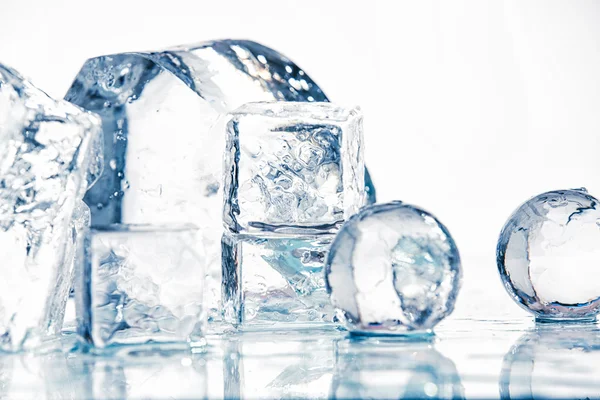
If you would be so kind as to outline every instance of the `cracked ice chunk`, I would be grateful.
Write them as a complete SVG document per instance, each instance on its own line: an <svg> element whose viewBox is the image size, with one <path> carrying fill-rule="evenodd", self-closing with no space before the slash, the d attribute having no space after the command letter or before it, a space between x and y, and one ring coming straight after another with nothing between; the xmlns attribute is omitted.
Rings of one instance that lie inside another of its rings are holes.
<svg viewBox="0 0 600 400"><path fill-rule="evenodd" d="M329 103L307 103L273 102L246 104L229 115L225 160L224 207L223 216L225 224L232 232L250 232L273 231L292 233L335 231L342 222L357 212L364 203L364 164L362 140L362 115L358 109L345 109Z"/></svg>
<svg viewBox="0 0 600 400"><path fill-rule="evenodd" d="M205 276L204 259L197 242L197 229L190 226L173 226L169 227L116 225L108 228L91 229L86 249L85 263L76 280L76 294L78 332L85 342L99 348L117 345L156 343L187 342L193 345L198 344L203 340L204 320L203 292Z"/></svg>
<svg viewBox="0 0 600 400"><path fill-rule="evenodd" d="M509 294L518 304L541 319L593 319L600 310L600 226L600 213L598 200L582 189L553 191L541 194L529 200L519 207L507 221L501 232L497 249L497 262L500 275Z"/></svg>
<svg viewBox="0 0 600 400"><path fill-rule="evenodd" d="M51 335L60 332L65 305L71 285L73 264L73 219L87 186L93 182L93 174L99 170L98 157L92 152L100 130L100 122L97 117L63 101L55 101L26 81L15 71L0 65L0 246L3 252L0 273L0 349L11 350L34 347Z"/></svg>
<svg viewBox="0 0 600 400"><path fill-rule="evenodd" d="M401 202L393 202L364 208L344 224L333 243L326 261L325 277L327 288L333 304L339 311L340 318L345 321L350 330L366 333L403 333L413 331L427 331L452 312L461 281L461 266L457 248L447 229L429 213Z"/></svg>
<svg viewBox="0 0 600 400"><path fill-rule="evenodd" d="M326 291L323 275L323 262L333 235L307 236L284 236L267 238L225 233L223 237L223 307L226 322L238 325L259 327L285 323L306 324L333 323L333 310Z"/></svg>

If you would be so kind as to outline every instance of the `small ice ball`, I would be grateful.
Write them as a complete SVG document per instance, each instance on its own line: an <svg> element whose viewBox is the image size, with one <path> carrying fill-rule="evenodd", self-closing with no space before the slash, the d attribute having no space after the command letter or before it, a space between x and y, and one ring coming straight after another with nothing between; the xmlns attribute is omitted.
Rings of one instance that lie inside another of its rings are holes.
<svg viewBox="0 0 600 400"><path fill-rule="evenodd" d="M600 212L597 199L587 193L585 189L551 191L534 197L518 208L508 220L501 231L497 247L497 264L501 278L507 291L518 304L533 314L540 320L593 320L600 309Z"/></svg>
<svg viewBox="0 0 600 400"><path fill-rule="evenodd" d="M342 227L331 246L326 262L325 270L326 286L338 316L352 332L366 334L402 334L418 332L429 332L436 324L453 311L462 276L459 253L454 241L445 226L429 213L413 206L396 201L366 207L347 221Z"/></svg>

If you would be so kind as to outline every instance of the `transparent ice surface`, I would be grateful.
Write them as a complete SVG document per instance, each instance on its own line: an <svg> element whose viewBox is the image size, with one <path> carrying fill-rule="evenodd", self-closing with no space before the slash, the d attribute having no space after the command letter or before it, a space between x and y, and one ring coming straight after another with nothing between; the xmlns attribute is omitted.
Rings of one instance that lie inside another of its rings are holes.
<svg viewBox="0 0 600 400"><path fill-rule="evenodd" d="M334 314L325 286L323 272L324 259L333 235L307 236L300 237L288 236L267 238L233 234L224 234L222 241L223 251L223 300L224 320L229 323L246 328L270 327L291 324L296 327L302 325L321 325L332 323Z"/></svg>
<svg viewBox="0 0 600 400"><path fill-rule="evenodd" d="M66 96L67 100L99 114L102 118L106 167L97 185L88 191L85 200L91 209L93 226L104 226L116 223L134 224L181 223L191 222L203 228L208 261L207 304L213 317L217 316L218 301L220 294L220 240L222 221L222 155L224 147L224 130L217 117L251 101L327 101L327 97L306 73L285 56L256 42L241 40L221 40L174 48L167 51L117 54L90 59L83 66ZM369 200L374 201L374 186L368 180Z"/></svg>
<svg viewBox="0 0 600 400"><path fill-rule="evenodd" d="M73 235L82 217L81 200L87 187L92 184L102 167L101 157L93 153L101 135L100 122L97 117L66 102L54 100L25 80L15 71L0 65L0 246L3 252L0 273L0 349L12 351L34 347L60 330L64 314L64 308L72 282L74 253L76 239Z"/></svg>
<svg viewBox="0 0 600 400"><path fill-rule="evenodd" d="M205 261L196 240L197 228L186 226L177 227L133 226L120 225L104 229L92 229L86 244L86 257L84 267L79 273L76 284L78 332L83 341L100 349L110 346L119 345L158 343L188 343L192 345L202 344L205 321L203 302L203 288L205 277Z"/></svg>
<svg viewBox="0 0 600 400"><path fill-rule="evenodd" d="M517 303L541 319L594 319L600 308L600 212L597 199L590 195L583 189L553 191L541 194L527 201L515 211L505 224L500 235L497 251L497 260L498 268L506 290Z"/></svg>
<svg viewBox="0 0 600 400"><path fill-rule="evenodd" d="M332 303L339 311L340 318L345 321L350 330L366 333L401 333L413 331L427 331L452 312L461 281L461 266L457 248L447 229L429 213L401 202L393 202L364 208L345 223L333 242L326 261L325 278Z"/></svg>
<svg viewBox="0 0 600 400"><path fill-rule="evenodd" d="M300 233L337 230L339 224L357 212L364 203L364 153L362 141L362 115L358 109L345 109L330 103L309 103L274 102L247 104L237 109L228 116L224 170L225 176L223 221L232 232L254 232L275 231L289 233Z"/></svg>

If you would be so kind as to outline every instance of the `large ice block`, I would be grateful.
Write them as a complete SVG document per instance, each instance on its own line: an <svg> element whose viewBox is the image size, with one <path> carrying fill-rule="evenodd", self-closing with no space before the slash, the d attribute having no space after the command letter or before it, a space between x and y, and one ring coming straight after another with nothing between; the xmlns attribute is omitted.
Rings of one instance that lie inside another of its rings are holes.
<svg viewBox="0 0 600 400"><path fill-rule="evenodd" d="M192 226L138 226L116 225L111 227L91 229L86 241L86 251L85 262L76 279L76 294L78 332L84 343L92 345L99 349L117 345L160 343L187 343L193 346L202 344L205 324L203 297L205 274L205 261L196 237L197 229Z"/></svg>
<svg viewBox="0 0 600 400"><path fill-rule="evenodd" d="M362 132L362 115L358 109L346 109L330 103L311 103L272 102L246 104L229 115L227 126L227 137L224 166L225 170L223 221L231 232L278 232L302 234L309 232L334 232L344 220L355 214L364 203L364 156Z"/></svg>
<svg viewBox="0 0 600 400"><path fill-rule="evenodd" d="M334 310L330 303L325 287L323 272L324 259L333 235L309 236L281 236L268 238L225 233L222 240L223 274L223 308L225 321L241 328L282 327L288 326L315 325L321 326L334 322Z"/></svg>
<svg viewBox="0 0 600 400"><path fill-rule="evenodd" d="M88 192L85 199L91 209L93 226L104 226L115 223L159 223L192 222L202 227L207 234L205 241L210 266L208 279L209 307L215 311L220 290L220 255L222 156L224 145L224 131L217 123L219 115L233 110L247 102L258 101L329 101L323 92L303 70L282 54L252 41L240 40L222 40L174 48L166 51L128 53L92 58L85 63L66 96L67 100L99 114L102 118L104 134L104 153L107 166L97 185ZM369 180L370 193L374 196L374 190Z"/></svg>
<svg viewBox="0 0 600 400"><path fill-rule="evenodd" d="M60 331L66 301L72 281L73 265L73 216L87 188L101 169L98 157L92 153L101 131L99 118L64 101L55 101L21 77L16 71L0 65L0 247L2 251L2 267L0 271L0 349L11 351L34 347L50 336Z"/></svg>

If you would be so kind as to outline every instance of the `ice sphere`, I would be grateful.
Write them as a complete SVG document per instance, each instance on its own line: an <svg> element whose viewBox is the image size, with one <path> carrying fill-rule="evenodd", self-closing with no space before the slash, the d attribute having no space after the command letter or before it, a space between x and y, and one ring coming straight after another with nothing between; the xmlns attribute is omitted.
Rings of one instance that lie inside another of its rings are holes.
<svg viewBox="0 0 600 400"><path fill-rule="evenodd" d="M325 287L323 272L324 259L333 235L261 237L225 233L222 240L223 274L223 309L225 322L244 328L293 325L294 326L333 323L333 308L330 303Z"/></svg>
<svg viewBox="0 0 600 400"><path fill-rule="evenodd" d="M497 264L504 286L512 298L522 307L532 313L540 320L566 320L573 319L594 320L600 309L600 212L597 199L590 195L583 189L549 191L534 197L523 204L508 219L500 234L497 249Z"/></svg>
<svg viewBox="0 0 600 400"><path fill-rule="evenodd" d="M246 104L230 114L227 125L227 138L224 167L225 171L223 220L231 232L244 232L255 233L269 231L296 233L335 231L344 220L356 213L364 203L364 162L362 140L362 115L358 109L346 109L330 103L308 103L273 102Z"/></svg>
<svg viewBox="0 0 600 400"><path fill-rule="evenodd" d="M100 158L92 152L101 132L99 118L66 102L53 100L10 68L0 65L0 247L3 251L0 273L0 349L12 351L35 347L47 338L60 331L67 296L72 282L72 219L88 185L93 183L94 175L101 169Z"/></svg>
<svg viewBox="0 0 600 400"><path fill-rule="evenodd" d="M220 290L220 241L222 222L222 154L224 146L224 131L217 122L218 116L251 101L329 101L323 92L307 74L289 59L276 51L251 41L241 40L221 40L174 48L166 51L128 53L92 58L85 63L66 96L67 100L99 114L103 123L106 167L97 184L87 194L85 200L91 209L93 226L105 226L115 223L159 223L192 222L204 228L208 236L204 238L209 262L207 286L207 305L215 316ZM371 200L375 193L372 183L367 180Z"/></svg>
<svg viewBox="0 0 600 400"><path fill-rule="evenodd" d="M462 274L458 250L447 229L430 213L398 201L364 208L344 224L332 244L325 265L325 282L333 304L337 308L339 318L344 321L350 330L358 333L377 334L407 333L413 331L429 331L441 320L452 312L460 285Z"/></svg>
<svg viewBox="0 0 600 400"><path fill-rule="evenodd" d="M192 345L202 344L205 317L203 303L203 289L205 277L205 262L196 238L197 229L191 226L138 226L116 225L108 228L92 228L87 238L85 262L76 279L76 297L78 332L84 343L100 349L116 345L159 343L188 343Z"/></svg>

